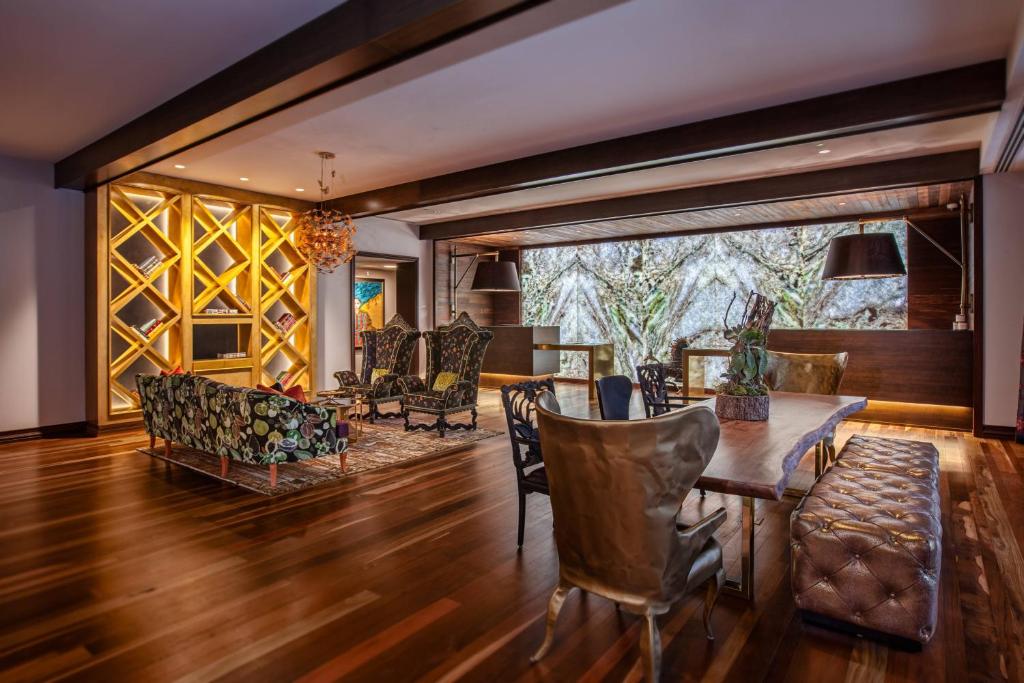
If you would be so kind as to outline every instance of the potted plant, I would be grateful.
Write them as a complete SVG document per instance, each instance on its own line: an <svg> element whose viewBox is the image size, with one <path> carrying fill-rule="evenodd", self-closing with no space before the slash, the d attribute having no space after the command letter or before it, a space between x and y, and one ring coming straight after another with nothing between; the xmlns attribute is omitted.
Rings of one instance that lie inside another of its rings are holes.
<svg viewBox="0 0 1024 683"><path fill-rule="evenodd" d="M774 302L752 291L747 300L741 322L733 326L728 325L729 313L736 296L731 300L724 321L724 337L733 343L727 370L722 376L724 380L716 389L716 415L721 419L735 419L753 421L767 420L769 415L769 396L764 374L767 368L767 337L775 306Z"/></svg>

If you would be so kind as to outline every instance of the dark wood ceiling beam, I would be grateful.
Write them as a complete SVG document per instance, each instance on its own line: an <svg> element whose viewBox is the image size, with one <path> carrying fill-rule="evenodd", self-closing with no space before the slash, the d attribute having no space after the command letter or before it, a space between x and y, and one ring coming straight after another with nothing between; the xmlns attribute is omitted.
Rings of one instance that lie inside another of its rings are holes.
<svg viewBox="0 0 1024 683"><path fill-rule="evenodd" d="M446 239L608 220L825 196L852 192L916 186L973 178L978 172L980 160L979 150L961 151L733 182L526 210L494 215L421 225L420 239Z"/></svg>
<svg viewBox="0 0 1024 683"><path fill-rule="evenodd" d="M305 100L361 78L547 1L543 0L404 0L400 2L373 0L349 0L58 162L55 167L55 186L82 189L111 181Z"/></svg>
<svg viewBox="0 0 1024 683"><path fill-rule="evenodd" d="M791 103L527 157L338 198L330 204L356 217L409 209L624 172L887 129L1000 110L1005 96L1005 60L998 60Z"/></svg>

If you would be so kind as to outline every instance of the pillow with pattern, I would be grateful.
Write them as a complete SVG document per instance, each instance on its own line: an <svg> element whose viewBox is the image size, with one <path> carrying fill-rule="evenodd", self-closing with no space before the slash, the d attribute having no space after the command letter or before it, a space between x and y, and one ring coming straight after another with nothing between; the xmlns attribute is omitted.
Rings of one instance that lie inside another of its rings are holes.
<svg viewBox="0 0 1024 683"><path fill-rule="evenodd" d="M458 374L453 372L441 372L436 375L435 381L432 387L432 391L442 392L446 390L458 380Z"/></svg>
<svg viewBox="0 0 1024 683"><path fill-rule="evenodd" d="M389 373L387 368L373 368L371 372L370 383L371 385L376 383L378 379L385 376Z"/></svg>

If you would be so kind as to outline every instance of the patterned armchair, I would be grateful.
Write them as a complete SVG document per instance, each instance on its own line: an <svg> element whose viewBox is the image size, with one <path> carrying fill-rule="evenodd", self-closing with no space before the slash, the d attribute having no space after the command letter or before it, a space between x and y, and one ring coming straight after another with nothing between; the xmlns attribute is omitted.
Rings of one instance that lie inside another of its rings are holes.
<svg viewBox="0 0 1024 683"><path fill-rule="evenodd" d="M363 343L362 367L359 375L347 370L334 373L341 389L351 388L359 390L365 394L369 410L368 416L371 422L378 418L400 417L400 412L382 413L378 407L384 404L402 401L402 393L397 386L397 380L404 375L408 374L414 349L421 333L406 322L400 315L396 314L382 329L361 332Z"/></svg>
<svg viewBox="0 0 1024 683"><path fill-rule="evenodd" d="M442 438L448 429L476 429L477 423L476 407L480 373L486 349L494 334L478 327L464 311L453 323L422 334L426 342L427 370L426 381L416 376L405 376L397 381L402 395L402 412L406 430L437 430ZM410 424L410 413L422 413L436 418L433 424ZM472 419L470 424L449 423L448 415L470 411Z"/></svg>
<svg viewBox="0 0 1024 683"><path fill-rule="evenodd" d="M252 464L269 466L271 487L276 484L277 464L307 460L330 454L341 454L347 450L347 439L337 437L335 410L299 402L282 395L270 394L249 388L231 386L206 378L189 374L158 376L138 374L136 379L146 431L151 437L150 445L154 448L157 437L164 439L165 454L170 455L172 441L220 457L222 477L226 476L230 460Z"/></svg>

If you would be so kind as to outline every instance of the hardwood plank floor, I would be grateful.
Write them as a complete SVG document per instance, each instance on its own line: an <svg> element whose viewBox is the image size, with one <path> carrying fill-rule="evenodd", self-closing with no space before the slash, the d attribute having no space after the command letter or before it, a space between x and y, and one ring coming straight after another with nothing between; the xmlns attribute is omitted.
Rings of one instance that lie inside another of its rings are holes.
<svg viewBox="0 0 1024 683"><path fill-rule="evenodd" d="M488 439L463 452L354 477L339 484L279 499L267 499L135 452L148 441L141 431L83 439L40 440L0 446L0 681L62 680L427 681L640 681L639 622L598 597L573 595L563 610L553 651L534 667L527 660L542 638L545 605L558 573L547 498L529 495L525 547L515 552L516 488L507 437ZM757 595L753 605L724 596L714 611L715 642L704 640L697 595L661 617L664 680L811 681L1021 680L1024 675L1024 447L1008 442L976 439L963 433L848 422L839 429L839 442L858 432L931 441L940 449L944 539L939 624L934 641L917 654L805 625L794 611L789 583L788 524L794 501L758 502ZM695 519L723 504L731 516L719 535L733 574L739 554L739 500L711 494L686 499L685 514ZM481 425L504 430L497 391L482 393ZM559 396L570 411L589 410L583 386L559 384Z"/></svg>

